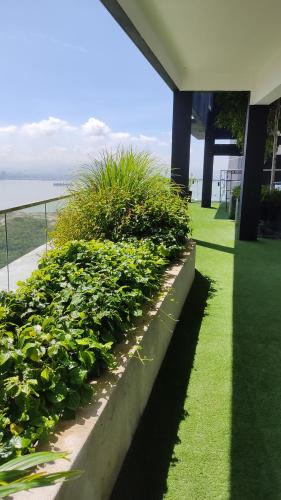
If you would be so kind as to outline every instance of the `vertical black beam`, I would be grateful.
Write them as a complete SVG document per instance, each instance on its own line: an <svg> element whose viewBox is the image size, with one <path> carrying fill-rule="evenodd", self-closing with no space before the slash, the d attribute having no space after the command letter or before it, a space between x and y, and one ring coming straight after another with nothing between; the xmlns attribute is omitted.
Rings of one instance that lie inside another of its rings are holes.
<svg viewBox="0 0 281 500"><path fill-rule="evenodd" d="M245 140L245 151L242 184L240 202L240 208L238 234L239 240L253 241L257 239L257 235L260 207L260 196L262 177L262 172L264 163L265 147L267 131L267 124L268 106L262 105L250 105L248 109Z"/></svg>
<svg viewBox="0 0 281 500"><path fill-rule="evenodd" d="M187 192L189 188L189 174L190 152L191 125L192 117L192 97L193 93L190 91L183 91L175 90L173 98L173 116L172 139L171 175L172 180L183 186L183 191Z"/></svg>
<svg viewBox="0 0 281 500"><path fill-rule="evenodd" d="M214 151L215 137L215 133L213 124L214 118L213 112L209 110L205 135L204 155L203 172L202 197L201 206L205 208L211 207L212 188L213 172Z"/></svg>

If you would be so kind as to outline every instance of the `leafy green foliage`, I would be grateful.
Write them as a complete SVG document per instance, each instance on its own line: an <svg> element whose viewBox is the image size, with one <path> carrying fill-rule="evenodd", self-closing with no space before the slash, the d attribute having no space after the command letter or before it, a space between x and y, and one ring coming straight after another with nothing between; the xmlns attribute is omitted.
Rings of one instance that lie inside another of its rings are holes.
<svg viewBox="0 0 281 500"><path fill-rule="evenodd" d="M246 120L248 101L248 92L233 92L219 92L215 93L215 104L216 114L215 123L217 127L226 129L230 131L232 135L237 141L237 146L243 151L245 132ZM273 137L275 134L275 125L276 101L269 106L269 110L267 122L267 135L265 156L269 158L272 154L273 144ZM281 117L279 123L279 132L281 129Z"/></svg>
<svg viewBox="0 0 281 500"><path fill-rule="evenodd" d="M261 212L260 210L261 219L265 221L272 221L272 222L276 221L280 222L281 218L281 191L277 189L272 189L268 186L262 186L261 195Z"/></svg>
<svg viewBox="0 0 281 500"><path fill-rule="evenodd" d="M261 195L260 199L262 204L269 207L276 208L281 208L281 190L277 189L272 189L267 185L263 185L261 189ZM240 198L241 190L241 186L237 186L233 189L232 194L233 196L238 199Z"/></svg>
<svg viewBox="0 0 281 500"><path fill-rule="evenodd" d="M38 472L34 472L34 467L40 465L59 459L68 458L68 454L64 452L38 452L32 454L6 461L0 468L0 498L4 498L17 492L37 487L48 486L53 484L59 481L73 479L79 477L82 472L78 470L58 472L49 474L43 471Z"/></svg>
<svg viewBox="0 0 281 500"><path fill-rule="evenodd" d="M245 132L246 119L248 100L248 92L219 92L215 94L215 109L217 110L216 121L216 126L230 131L232 135L237 141L237 145L241 150L243 149Z"/></svg>
<svg viewBox="0 0 281 500"><path fill-rule="evenodd" d="M273 208L281 208L281 191L277 189L273 189L271 190L269 186L262 186L261 195L261 201L262 203L272 207Z"/></svg>
<svg viewBox="0 0 281 500"><path fill-rule="evenodd" d="M104 368L112 368L114 364L113 347L127 332L136 317L142 315L142 306L158 288L166 261L161 255L166 250L148 241L118 242L79 241L65 244L62 248L54 250L41 260L39 267L26 282L21 283L16 293L0 292L0 429L0 457L5 458L14 454L32 450L38 439L44 437L52 430L59 419L73 417L76 409L86 403L92 395L92 388L89 381L100 374Z"/></svg>
<svg viewBox="0 0 281 500"><path fill-rule="evenodd" d="M100 160L95 161L86 173L82 174L80 181L73 189L73 196L66 208L60 212L54 235L54 242L59 245L73 239L109 239L115 242L133 237L140 239L149 238L156 244L162 244L172 256L185 244L189 230L189 222L187 201L180 196L181 188L159 173L158 169L150 155L146 153L135 153L130 150L126 152L121 150L116 155L105 153Z"/></svg>
<svg viewBox="0 0 281 500"><path fill-rule="evenodd" d="M160 174L152 158L147 154L120 150L115 156L107 153L86 172L75 187L68 206L61 211L54 236L57 247L41 260L39 267L25 283L21 283L16 293L0 292L0 459L32 451L38 440L46 437L60 419L73 417L77 409L89 401L93 386L89 383L104 370L115 366L114 345L126 336L136 318L142 314L143 306L159 288L164 266L181 251L186 242L189 231L189 221L186 200L180 196L181 189Z"/></svg>
<svg viewBox="0 0 281 500"><path fill-rule="evenodd" d="M241 190L241 186L239 185L238 185L234 187L232 191L232 195L235 199L239 199L240 197Z"/></svg>

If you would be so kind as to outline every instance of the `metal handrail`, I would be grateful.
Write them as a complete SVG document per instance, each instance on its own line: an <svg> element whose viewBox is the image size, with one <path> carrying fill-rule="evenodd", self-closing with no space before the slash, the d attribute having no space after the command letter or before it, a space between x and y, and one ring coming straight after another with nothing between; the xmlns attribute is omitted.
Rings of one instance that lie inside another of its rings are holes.
<svg viewBox="0 0 281 500"><path fill-rule="evenodd" d="M51 198L47 199L36 202L31 203L14 207L12 207L5 209L0 210L0 215L3 215L7 213L24 209L33 207L38 205L42 205L48 203L71 197L73 195L64 195L59 197Z"/></svg>
<svg viewBox="0 0 281 500"><path fill-rule="evenodd" d="M4 216L5 239L6 251L6 259L7 279L7 289L10 290L10 281L9 258L9 254L8 233L7 214L18 211L37 206L44 206L45 228L45 240L46 252L48 249L48 234L47 211L47 204L65 199L66 199L72 196L71 194L67 195L64 195L39 201L5 209L0 210L0 215Z"/></svg>

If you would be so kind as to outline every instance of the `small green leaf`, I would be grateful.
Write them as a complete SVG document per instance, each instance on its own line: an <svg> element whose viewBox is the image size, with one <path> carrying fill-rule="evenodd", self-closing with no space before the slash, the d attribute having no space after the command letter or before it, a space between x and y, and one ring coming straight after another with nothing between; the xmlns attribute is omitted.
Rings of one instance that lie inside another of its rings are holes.
<svg viewBox="0 0 281 500"><path fill-rule="evenodd" d="M0 364L1 366L5 364L11 357L11 352L3 352L1 353L0 354Z"/></svg>
<svg viewBox="0 0 281 500"><path fill-rule="evenodd" d="M49 381L53 373L53 371L50 367L46 367L41 371L40 375L43 380L48 381Z"/></svg>
<svg viewBox="0 0 281 500"><path fill-rule="evenodd" d="M23 470L9 470L1 472L0 473L0 483L3 482L9 483L10 482L15 481L27 475L27 472Z"/></svg>
<svg viewBox="0 0 281 500"><path fill-rule="evenodd" d="M142 316L143 313L141 309L136 309L133 311L133 315L136 317Z"/></svg>
<svg viewBox="0 0 281 500"><path fill-rule="evenodd" d="M72 384L77 385L81 385L84 381L87 375L87 370L83 368L77 367L76 367L70 371L70 380Z"/></svg>
<svg viewBox="0 0 281 500"><path fill-rule="evenodd" d="M12 444L13 445L15 449L20 449L18 450L24 449L29 447L31 443L31 440L27 438L22 437L18 435L19 436L15 436L10 440L10 444Z"/></svg>
<svg viewBox="0 0 281 500"><path fill-rule="evenodd" d="M0 486L0 498L8 496L20 491L28 490L34 488L45 486L49 486L59 481L75 479L81 476L83 472L79 470L73 470L75 471L60 472L56 473L44 474L29 480L11 483L4 486Z"/></svg>
<svg viewBox="0 0 281 500"><path fill-rule="evenodd" d="M11 433L14 435L18 435L23 432L23 427L20 426L14 423L11 423L10 426Z"/></svg>
<svg viewBox="0 0 281 500"><path fill-rule="evenodd" d="M87 369L90 369L93 365L95 361L95 356L93 352L91 351L79 351L79 358L83 364Z"/></svg>
<svg viewBox="0 0 281 500"><path fill-rule="evenodd" d="M71 410L77 410L80 404L80 399L79 395L76 391L72 391L67 397L66 402L66 408L70 409Z"/></svg>
<svg viewBox="0 0 281 500"><path fill-rule="evenodd" d="M54 461L58 459L68 459L69 455L67 452L36 452L29 455L21 456L11 460L0 466L0 471L15 470L25 470L45 463Z"/></svg>

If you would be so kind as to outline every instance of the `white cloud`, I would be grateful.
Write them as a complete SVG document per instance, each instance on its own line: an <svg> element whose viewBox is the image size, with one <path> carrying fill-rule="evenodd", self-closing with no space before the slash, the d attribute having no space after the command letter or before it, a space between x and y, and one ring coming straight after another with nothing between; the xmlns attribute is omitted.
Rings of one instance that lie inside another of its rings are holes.
<svg viewBox="0 0 281 500"><path fill-rule="evenodd" d="M67 152L67 148L62 146L51 146L49 149L50 152L55 153L63 153Z"/></svg>
<svg viewBox="0 0 281 500"><path fill-rule="evenodd" d="M4 144L0 146L0 156L4 156L4 157L11 153L12 151L12 146L9 144Z"/></svg>
<svg viewBox="0 0 281 500"><path fill-rule="evenodd" d="M83 165L89 163L104 147L114 151L120 145L126 147L132 146L138 149L144 149L151 152L165 163L169 163L170 157L170 145L167 139L167 133L161 133L159 137L142 134L133 134L127 131L112 130L108 124L101 120L92 116L80 124L74 124L58 117L50 116L41 120L19 124L0 124L0 169L6 171L11 170L34 170L38 171L77 170Z"/></svg>
<svg viewBox="0 0 281 500"><path fill-rule="evenodd" d="M79 170L81 166L90 162L92 158L98 155L103 148L114 150L120 145L126 147L132 146L137 149L149 151L166 164L170 165L171 149L171 133L168 131L153 135L124 131L112 130L108 124L93 116L79 124L71 123L61 118L52 116L35 122L30 122L22 124L0 124L0 169L6 171L10 170L65 171ZM202 177L203 154L204 142L192 138L191 145L191 162L190 171L198 178ZM220 168L227 168L227 158L216 158L214 164L214 177L218 177Z"/></svg>
<svg viewBox="0 0 281 500"><path fill-rule="evenodd" d="M114 132L110 134L110 136L113 140L122 141L126 140L130 140L131 138L130 134L127 132Z"/></svg>
<svg viewBox="0 0 281 500"><path fill-rule="evenodd" d="M48 119L45 119L38 122L28 123L24 124L20 129L21 133L33 136L40 135L53 135L61 131L72 131L76 129L76 127L71 126L64 120L58 118L52 117L48 117Z"/></svg>
<svg viewBox="0 0 281 500"><path fill-rule="evenodd" d="M9 126L4 126L0 127L0 134L8 134L15 133L17 131L18 127L14 125L7 125Z"/></svg>
<svg viewBox="0 0 281 500"><path fill-rule="evenodd" d="M137 135L139 136L132 136L131 139L133 142L140 143L145 143L143 144L150 143L155 143L157 142L157 138L153 136L148 136L141 134Z"/></svg>
<svg viewBox="0 0 281 500"><path fill-rule="evenodd" d="M109 133L110 132L110 128L103 122L93 117L91 117L83 124L82 124L81 128L84 133L91 136L103 136Z"/></svg>
<svg viewBox="0 0 281 500"><path fill-rule="evenodd" d="M144 142L157 142L157 138L156 137L146 136L147 135L140 134L139 137L140 140Z"/></svg>

